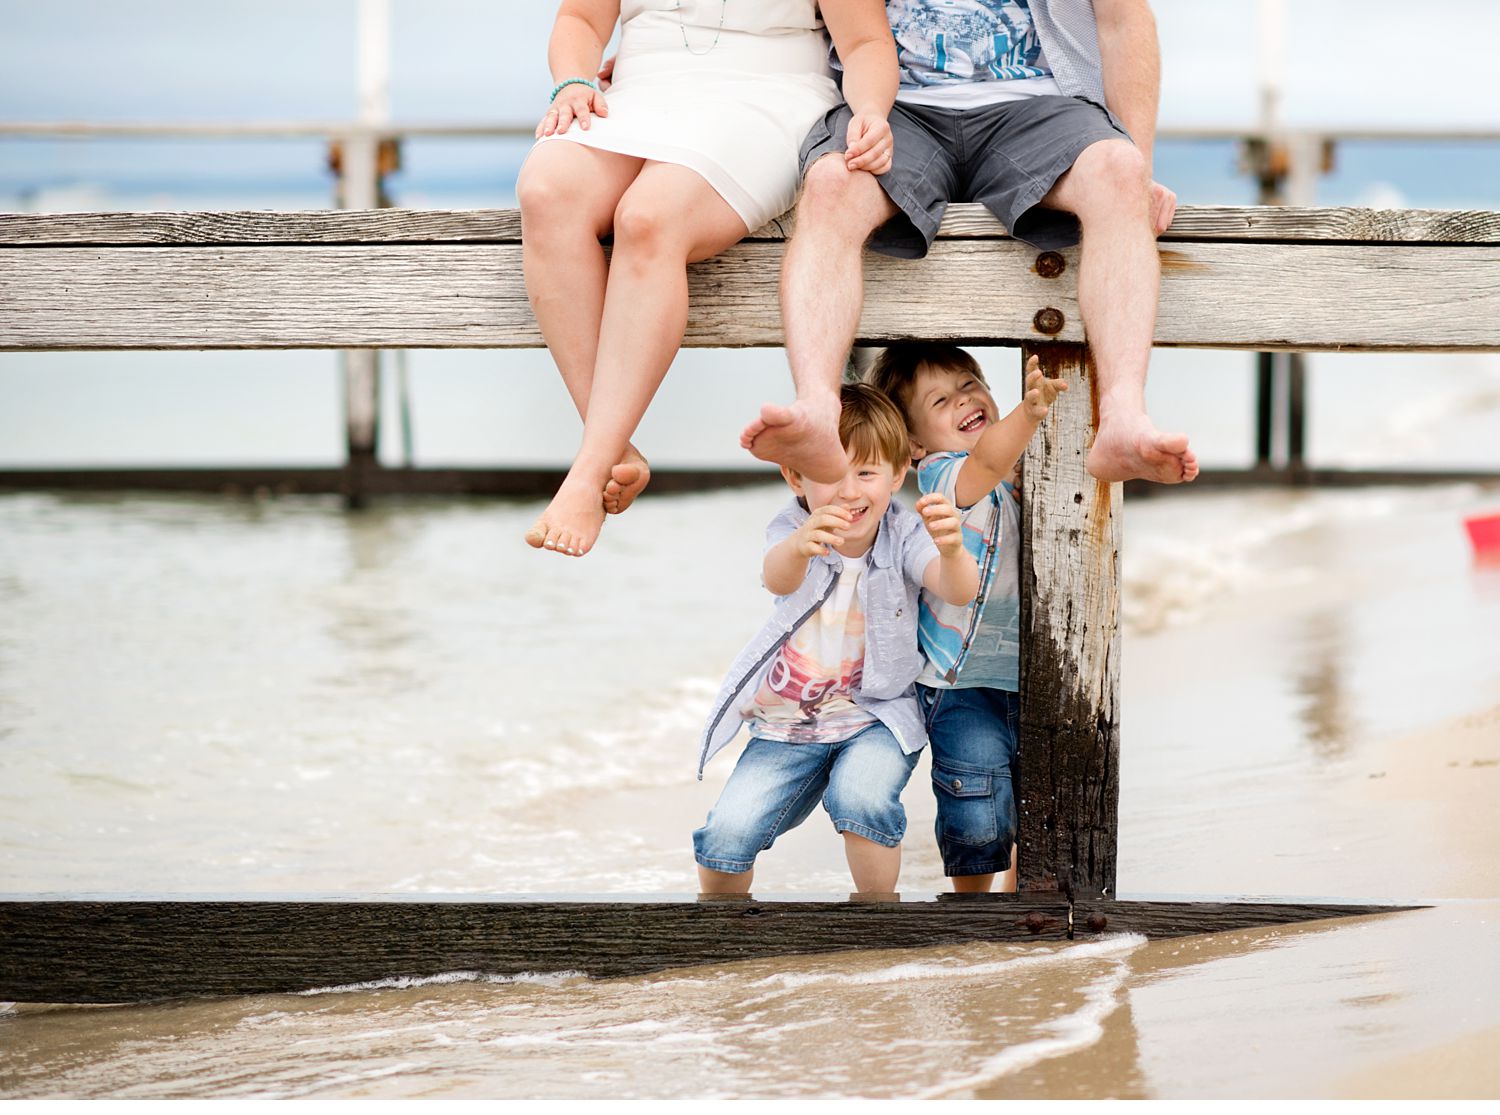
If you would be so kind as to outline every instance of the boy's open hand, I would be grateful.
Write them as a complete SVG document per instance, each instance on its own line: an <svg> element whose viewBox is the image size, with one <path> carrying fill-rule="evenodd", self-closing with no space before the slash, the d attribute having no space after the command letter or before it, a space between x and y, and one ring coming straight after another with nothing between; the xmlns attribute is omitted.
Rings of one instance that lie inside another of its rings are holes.
<svg viewBox="0 0 1500 1115"><path fill-rule="evenodd" d="M921 497L914 506L923 519L924 525L941 555L945 557L952 557L963 552L962 523L958 512L952 503L940 493L932 492Z"/></svg>
<svg viewBox="0 0 1500 1115"><path fill-rule="evenodd" d="M829 546L835 546L844 541L846 529L852 520L848 509L835 505L828 505L812 511L808 520L796 531L796 553L805 558L827 555Z"/></svg>
<svg viewBox="0 0 1500 1115"><path fill-rule="evenodd" d="M1046 418L1052 404L1060 394L1068 390L1068 383L1060 378L1055 379L1047 378L1040 369L1038 357L1032 356L1027 362L1023 393L1023 404L1026 414L1034 421L1040 422Z"/></svg>

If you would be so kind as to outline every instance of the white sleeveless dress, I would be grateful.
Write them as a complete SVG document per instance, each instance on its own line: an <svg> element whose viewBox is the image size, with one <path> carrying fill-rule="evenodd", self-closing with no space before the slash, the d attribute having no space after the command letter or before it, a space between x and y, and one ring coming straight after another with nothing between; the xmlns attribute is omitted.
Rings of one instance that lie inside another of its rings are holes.
<svg viewBox="0 0 1500 1115"><path fill-rule="evenodd" d="M799 149L811 126L841 100L828 65L828 48L815 0L621 0L622 33L612 85L605 93L610 116L591 118L588 131L572 125L566 134L547 137L537 142L567 142L688 167L706 179L753 231L791 206L796 197Z"/></svg>

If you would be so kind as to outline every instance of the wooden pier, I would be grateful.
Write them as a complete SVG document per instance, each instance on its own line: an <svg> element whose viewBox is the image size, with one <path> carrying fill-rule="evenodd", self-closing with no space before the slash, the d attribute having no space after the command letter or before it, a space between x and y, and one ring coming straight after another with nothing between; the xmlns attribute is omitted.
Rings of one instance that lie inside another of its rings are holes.
<svg viewBox="0 0 1500 1115"><path fill-rule="evenodd" d="M891 946L1040 936L1050 940L1135 927L1154 935L1370 912L1372 904L1124 904L1115 898L1118 823L1121 486L1097 483L1083 469L1097 398L1076 297L1077 252L1040 253L1008 238L981 208L953 207L927 260L905 263L867 254L862 342L919 338L1022 347L1071 383L1027 453L1024 496L1022 732L1019 783L1022 895L979 902L754 904L736 909L709 903L523 903L514 899L428 904L391 896L292 910L269 898L208 903L167 896L54 901L16 895L0 902L0 997L104 1002L110 967L130 949L156 976L107 993L130 997L275 989L253 973L282 950L303 958L279 989L460 969L509 974L563 961L555 937L600 925L656 967L853 945ZM370 212L0 215L0 351L241 348L535 347L541 343L521 283L519 215L512 211L431 212L384 210ZM1160 244L1164 273L1156 345L1275 351L1500 352L1500 212L1185 207ZM692 306L686 344L704 347L780 346L776 284L788 217L691 270ZM219 954L215 938L240 942L233 980L174 983L167 967ZM371 964L342 964L297 927L314 923L371 953ZM370 481L356 461L344 478L353 493ZM596 975L648 969L585 963L579 968ZM411 919L431 930L401 944ZM692 924L719 942L710 949L684 927ZM460 945L471 930L488 944Z"/></svg>

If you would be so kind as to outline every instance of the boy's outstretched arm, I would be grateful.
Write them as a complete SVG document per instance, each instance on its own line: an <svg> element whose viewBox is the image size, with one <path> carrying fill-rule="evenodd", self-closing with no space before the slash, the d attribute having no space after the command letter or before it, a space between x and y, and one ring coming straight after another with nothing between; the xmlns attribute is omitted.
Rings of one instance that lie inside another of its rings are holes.
<svg viewBox="0 0 1500 1115"><path fill-rule="evenodd" d="M796 531L766 552L763 564L763 581L767 589L777 595L785 595L796 590L805 580L811 557L827 555L829 546L835 546L844 540L844 532L850 521L850 513L842 507L831 505L813 510L809 517Z"/></svg>
<svg viewBox="0 0 1500 1115"><path fill-rule="evenodd" d="M929 534L938 549L939 557L930 561L923 575L923 586L951 605L966 605L975 598L979 585L979 572L974 559L963 546L961 518L954 506L941 493L933 492L921 497L915 505Z"/></svg>
<svg viewBox="0 0 1500 1115"><path fill-rule="evenodd" d="M1002 482L1010 480L1017 463L1038 426L1046 417L1052 403L1059 394L1067 390L1067 383L1061 379L1048 379L1041 373L1038 357L1032 356L1027 363L1022 402L1003 418L986 429L961 467L956 481L955 494L960 505L967 507L977 503Z"/></svg>

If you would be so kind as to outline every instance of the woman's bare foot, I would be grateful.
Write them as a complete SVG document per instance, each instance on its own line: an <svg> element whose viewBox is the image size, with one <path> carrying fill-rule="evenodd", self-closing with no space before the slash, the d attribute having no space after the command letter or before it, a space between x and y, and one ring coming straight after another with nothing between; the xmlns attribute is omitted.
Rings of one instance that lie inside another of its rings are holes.
<svg viewBox="0 0 1500 1115"><path fill-rule="evenodd" d="M1086 469L1094 478L1107 482L1141 479L1167 484L1190 482L1199 474L1199 465L1185 434L1165 434L1157 430L1146 416L1133 421L1102 422L1086 461Z"/></svg>
<svg viewBox="0 0 1500 1115"><path fill-rule="evenodd" d="M618 514L629 508L649 483L651 473L648 462L633 446L627 446L625 457L611 469L610 478L603 489L603 506L607 514Z"/></svg>
<svg viewBox="0 0 1500 1115"><path fill-rule="evenodd" d="M596 541L604 520L605 512L599 488L584 481L577 480L570 473L542 515L524 537L527 544L537 548L577 557L589 553Z"/></svg>

